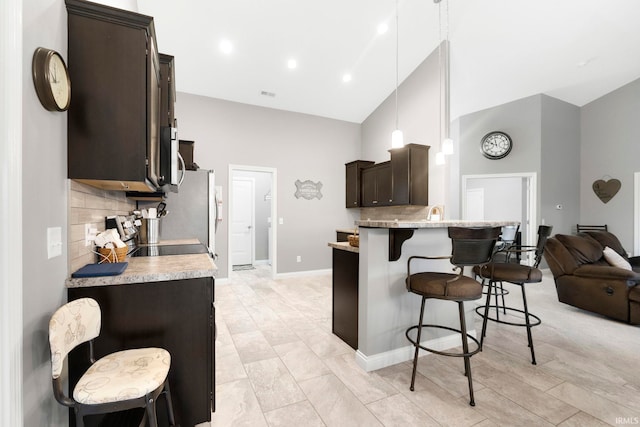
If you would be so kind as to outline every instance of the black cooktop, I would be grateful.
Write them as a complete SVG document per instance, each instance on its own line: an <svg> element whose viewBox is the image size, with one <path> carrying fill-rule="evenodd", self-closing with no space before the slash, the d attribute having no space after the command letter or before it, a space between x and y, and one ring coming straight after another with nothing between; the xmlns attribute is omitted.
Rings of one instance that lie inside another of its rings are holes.
<svg viewBox="0 0 640 427"><path fill-rule="evenodd" d="M173 255L196 254L208 253L207 247L202 244L184 244L182 245L154 245L138 247L135 251L131 253L131 257L150 256L164 256Z"/></svg>

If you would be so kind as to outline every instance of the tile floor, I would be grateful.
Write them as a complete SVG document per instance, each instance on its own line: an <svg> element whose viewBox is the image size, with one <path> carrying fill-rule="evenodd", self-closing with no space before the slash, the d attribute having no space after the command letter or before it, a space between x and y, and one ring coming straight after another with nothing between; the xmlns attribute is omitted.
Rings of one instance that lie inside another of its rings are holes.
<svg viewBox="0 0 640 427"><path fill-rule="evenodd" d="M480 426L591 426L640 424L640 371L637 367L640 353L640 328L613 321L557 302L552 276L546 271L543 283L527 287L530 310L542 318L542 324L533 330L538 366L531 365L525 329L490 323L484 351L471 358L476 407L469 407L467 385L460 359L431 355L420 358L415 392L409 392L411 365L407 362L369 373L362 371L354 362L354 351L331 333L331 274L322 274L271 280L267 267L233 273L228 283L216 287L217 342L216 389L217 410L212 417L212 426ZM515 306L520 298L519 288L506 298ZM476 318L476 326L480 331L481 323Z"/></svg>

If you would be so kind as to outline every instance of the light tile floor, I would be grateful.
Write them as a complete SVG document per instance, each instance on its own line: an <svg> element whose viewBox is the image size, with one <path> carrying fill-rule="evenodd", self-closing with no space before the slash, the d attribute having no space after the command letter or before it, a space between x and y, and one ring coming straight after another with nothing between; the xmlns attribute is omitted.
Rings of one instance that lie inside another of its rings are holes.
<svg viewBox="0 0 640 427"><path fill-rule="evenodd" d="M411 364L407 362L369 373L362 371L355 362L353 350L331 333L331 274L313 275L271 280L268 268L260 267L254 270L233 272L227 284L216 286L216 319L218 331L216 346L216 392L217 410L212 416L211 426L482 426L588 426L640 424L640 328L611 320L559 303L556 297L553 279L547 271L541 284L527 286L529 309L542 318L542 324L533 330L538 366L531 365L525 329L490 323L484 351L471 358L476 407L469 407L467 385L460 359L431 355L420 358L415 392L409 391ZM521 292L516 287L507 298L507 304L518 306ZM475 325L480 331L481 323L478 317Z"/></svg>

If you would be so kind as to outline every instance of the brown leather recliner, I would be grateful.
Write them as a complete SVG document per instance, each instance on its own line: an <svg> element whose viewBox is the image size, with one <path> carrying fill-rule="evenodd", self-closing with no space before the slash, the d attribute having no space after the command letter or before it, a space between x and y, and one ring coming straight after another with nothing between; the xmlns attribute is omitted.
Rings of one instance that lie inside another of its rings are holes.
<svg viewBox="0 0 640 427"><path fill-rule="evenodd" d="M544 256L554 277L559 301L583 309L632 324L640 324L640 257L628 258L624 249L615 235L604 231L594 231L571 235L558 234L546 241ZM602 255L606 245L630 262L632 270L611 266Z"/></svg>

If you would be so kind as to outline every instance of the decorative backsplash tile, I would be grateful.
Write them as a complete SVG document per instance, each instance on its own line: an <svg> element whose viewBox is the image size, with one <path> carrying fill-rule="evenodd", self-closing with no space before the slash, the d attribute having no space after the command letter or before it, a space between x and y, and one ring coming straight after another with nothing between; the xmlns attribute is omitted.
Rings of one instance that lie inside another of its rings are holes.
<svg viewBox="0 0 640 427"><path fill-rule="evenodd" d="M85 246L85 224L90 224L99 231L103 231L105 227L105 217L115 215L126 215L136 208L135 202L126 198L124 192L108 191L96 188L70 180L68 180L69 184L68 246L69 274L75 271L86 264L95 262L95 254L91 252L94 248L90 246Z"/></svg>
<svg viewBox="0 0 640 427"><path fill-rule="evenodd" d="M396 219L400 221L415 220L424 220L427 218L430 208L426 206L415 206L408 205L404 206L390 206L384 207L362 208L360 210L360 220L394 220Z"/></svg>

